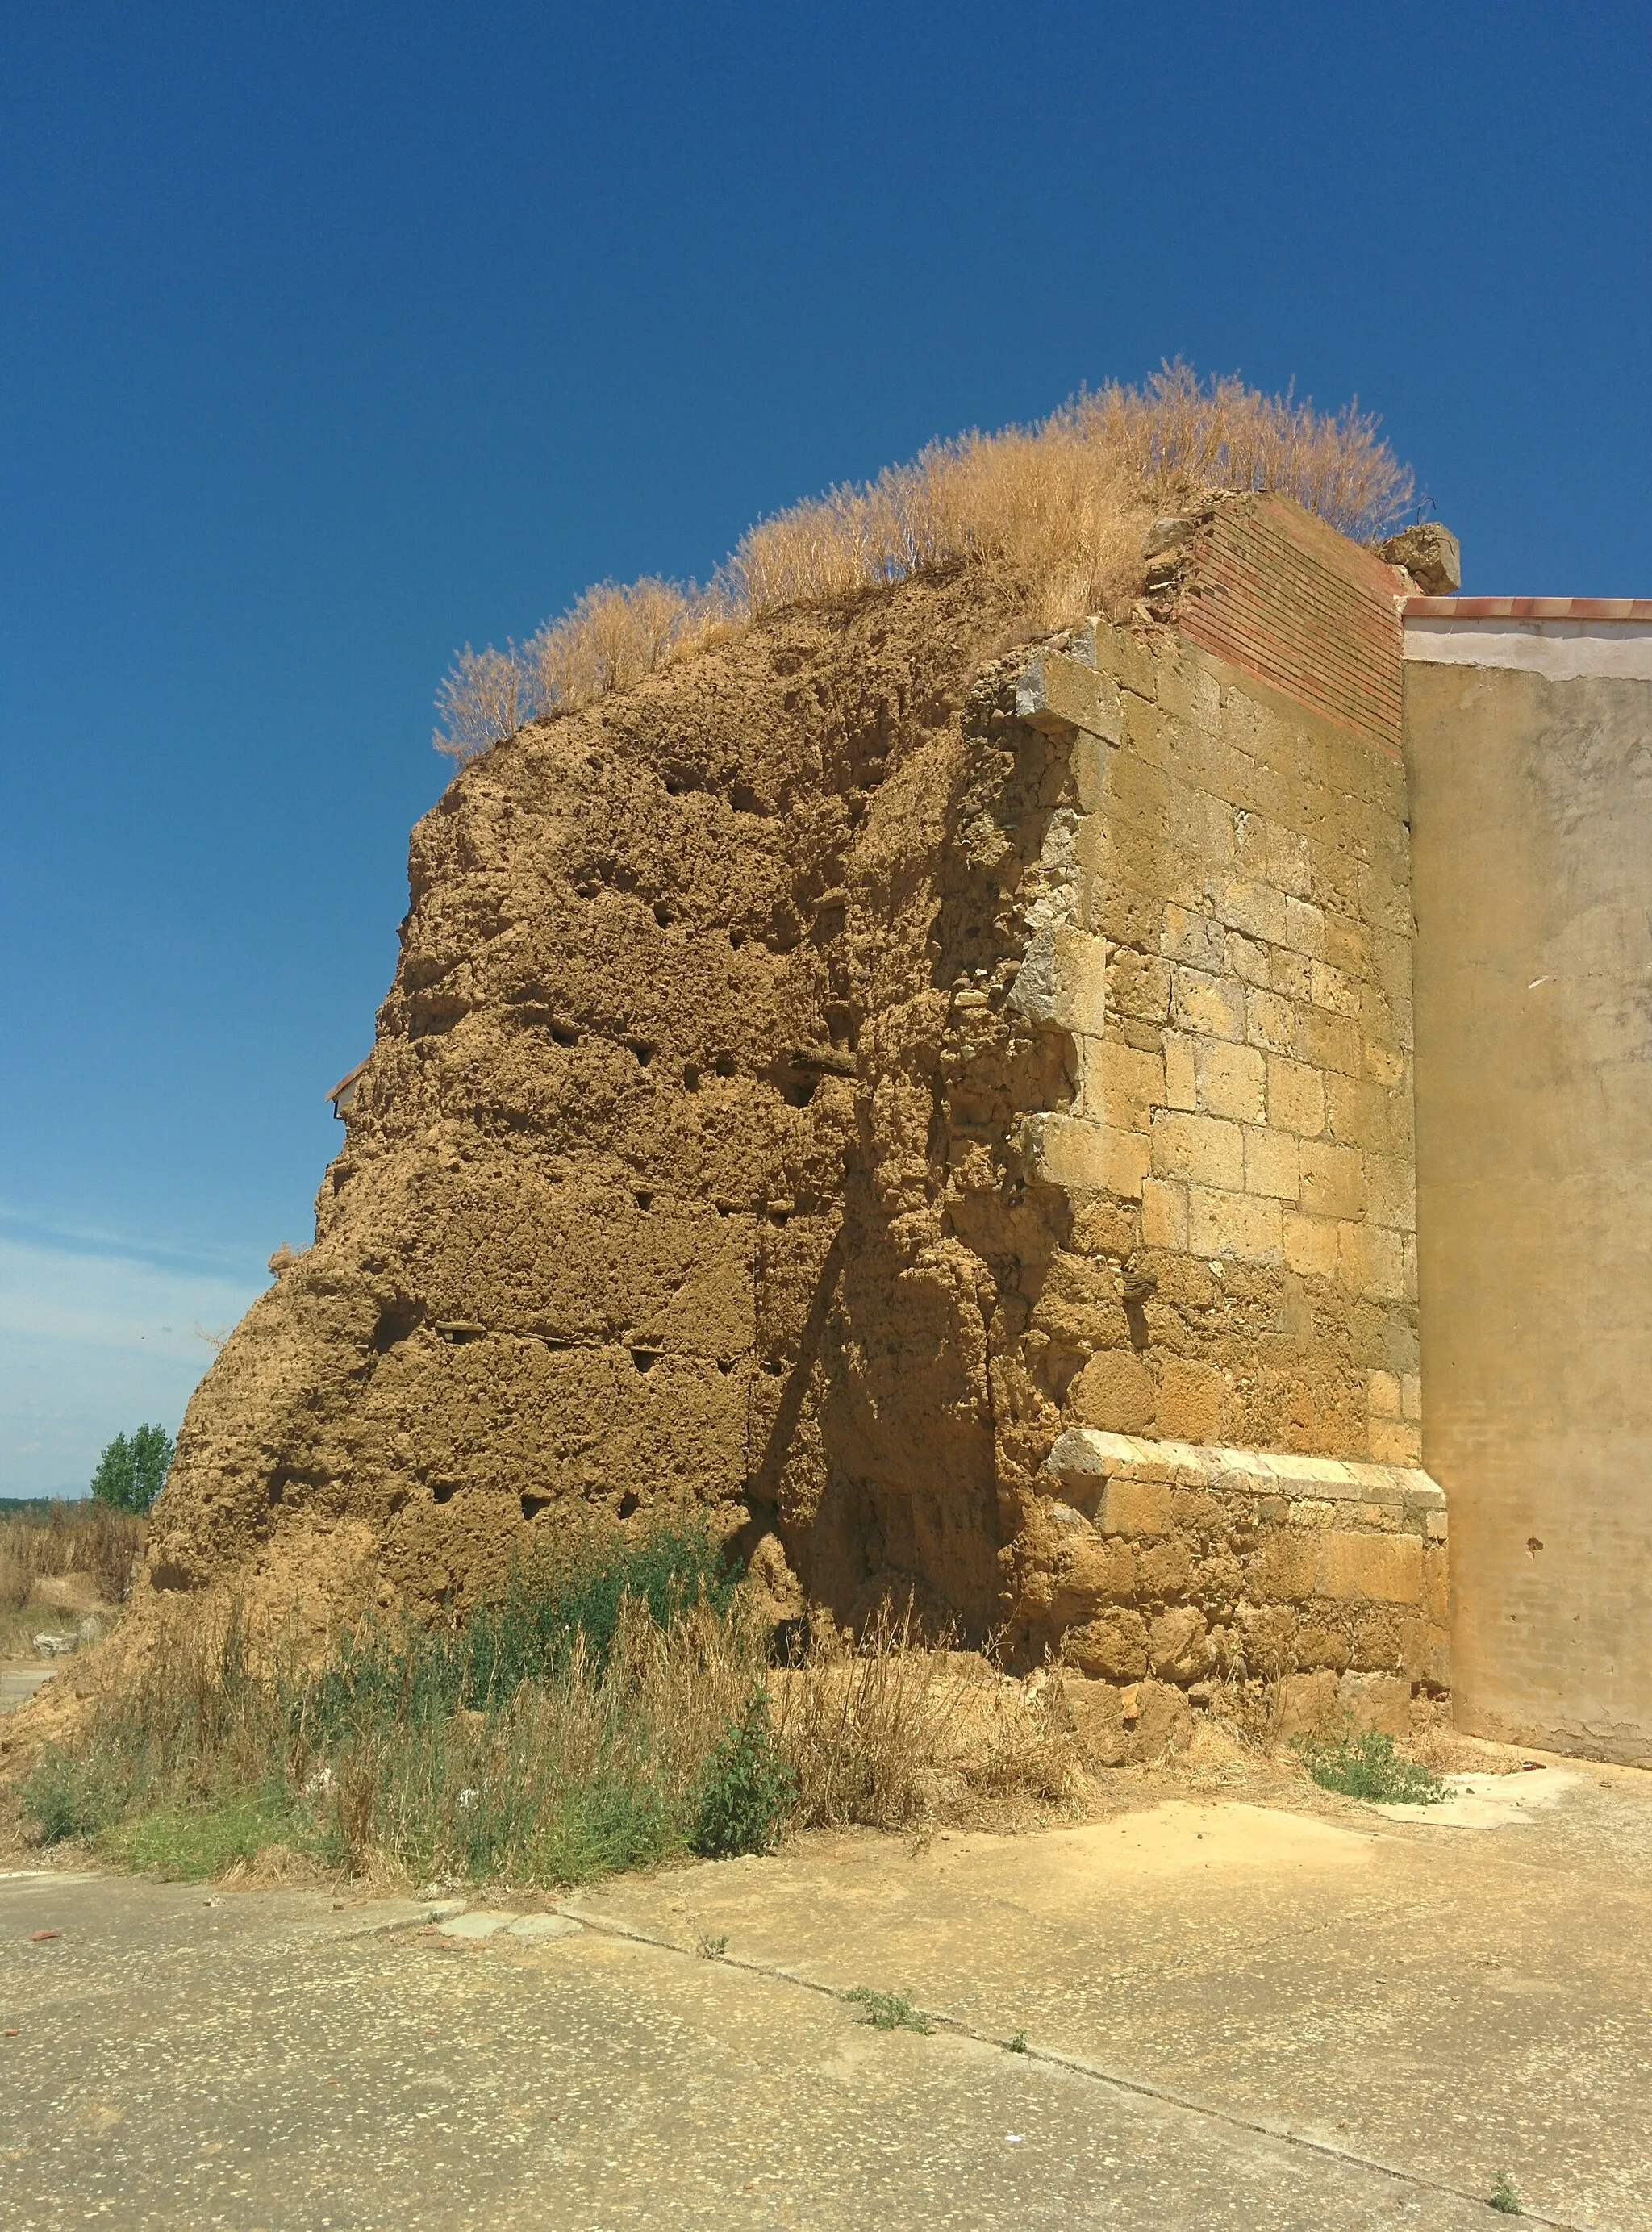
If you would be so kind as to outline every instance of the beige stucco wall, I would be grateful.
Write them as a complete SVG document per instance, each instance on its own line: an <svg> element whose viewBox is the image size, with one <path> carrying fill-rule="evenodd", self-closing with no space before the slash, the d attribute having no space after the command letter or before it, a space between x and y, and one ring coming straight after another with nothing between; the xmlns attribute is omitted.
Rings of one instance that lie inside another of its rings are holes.
<svg viewBox="0 0 1652 2232"><path fill-rule="evenodd" d="M1417 1126L1425 1462L1450 1501L1454 1695L1461 1723L1474 1730L1599 1756L1652 1764L1652 627L1603 630L1461 625L1408 629L1404 710L1415 853Z"/></svg>

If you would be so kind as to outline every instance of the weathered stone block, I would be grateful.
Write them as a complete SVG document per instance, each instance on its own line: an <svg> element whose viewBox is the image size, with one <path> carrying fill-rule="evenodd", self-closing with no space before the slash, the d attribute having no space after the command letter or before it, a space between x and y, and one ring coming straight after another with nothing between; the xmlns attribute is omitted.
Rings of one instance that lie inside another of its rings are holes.
<svg viewBox="0 0 1652 2232"><path fill-rule="evenodd" d="M1287 1057L1270 1054L1267 1057L1267 1114L1269 1126L1307 1137L1318 1135L1324 1128L1325 1111L1325 1087L1318 1070Z"/></svg>
<svg viewBox="0 0 1652 2232"><path fill-rule="evenodd" d="M1165 1100L1170 1108L1189 1112L1197 1111L1196 1051L1198 1040L1188 1034L1167 1030L1163 1038L1166 1083Z"/></svg>
<svg viewBox="0 0 1652 2232"><path fill-rule="evenodd" d="M1182 1184L1149 1178L1143 1183L1141 1238L1147 1248L1183 1251L1188 1247L1188 1191Z"/></svg>
<svg viewBox="0 0 1652 2232"><path fill-rule="evenodd" d="M1269 886L1246 879L1230 877L1217 880L1208 892L1216 915L1230 926L1272 944L1285 944L1287 922L1286 896Z"/></svg>
<svg viewBox="0 0 1652 2232"><path fill-rule="evenodd" d="M1148 1629L1140 1613L1127 1608L1118 1608L1069 1629L1063 1641L1063 1655L1085 1676L1125 1682L1139 1679L1149 1671Z"/></svg>
<svg viewBox="0 0 1652 2232"><path fill-rule="evenodd" d="M1302 1603L1315 1592L1320 1544L1311 1535L1280 1532L1268 1534L1247 1567L1247 1588L1258 1600Z"/></svg>
<svg viewBox="0 0 1652 2232"><path fill-rule="evenodd" d="M1099 1188L1128 1197L1139 1198L1149 1165L1150 1145L1145 1134L1119 1130L1079 1118L1057 1116L1044 1119L1039 1139L1037 1171L1046 1182L1074 1189Z"/></svg>
<svg viewBox="0 0 1652 2232"><path fill-rule="evenodd" d="M1114 1478L1108 1482L1101 1504L1099 1523L1105 1534L1138 1536L1161 1535L1170 1525L1171 1492L1169 1483L1143 1482L1125 1478Z"/></svg>
<svg viewBox="0 0 1652 2232"><path fill-rule="evenodd" d="M1295 1052L1299 1059L1322 1071L1337 1073L1351 1079L1364 1079L1364 1036L1356 1022L1310 1007L1298 1008Z"/></svg>
<svg viewBox="0 0 1652 2232"><path fill-rule="evenodd" d="M1144 1132L1150 1129L1152 1109L1165 1103L1165 1064L1163 1056L1132 1047L1118 1039L1085 1040L1081 1048L1082 1068L1080 1112L1114 1128Z"/></svg>
<svg viewBox="0 0 1652 2232"><path fill-rule="evenodd" d="M1192 1710L1182 1691L1162 1681L1144 1681L1118 1687L1109 1681L1070 1680L1063 1684L1063 1700L1081 1753L1095 1768L1121 1768L1145 1759L1163 1759L1186 1749L1192 1739Z"/></svg>
<svg viewBox="0 0 1652 2232"><path fill-rule="evenodd" d="M1116 1433L1134 1434L1143 1432L1152 1421L1156 1398L1156 1385L1145 1363L1130 1349L1117 1349L1094 1355L1072 1385L1068 1398L1072 1411L1083 1425Z"/></svg>
<svg viewBox="0 0 1652 2232"><path fill-rule="evenodd" d="M1365 1170L1358 1150L1321 1139L1304 1139L1300 1158L1302 1210L1314 1215L1342 1220L1361 1218L1365 1208Z"/></svg>
<svg viewBox="0 0 1652 2232"><path fill-rule="evenodd" d="M1198 1679L1209 1667L1211 1652L1204 1614L1195 1606L1178 1606L1163 1612L1152 1621L1148 1635L1148 1646L1153 1671L1163 1678L1183 1684Z"/></svg>
<svg viewBox="0 0 1652 2232"><path fill-rule="evenodd" d="M1190 1249L1198 1256L1268 1262L1283 1260L1281 1205L1276 1199L1192 1185L1189 1192L1189 1236Z"/></svg>
<svg viewBox="0 0 1652 2232"><path fill-rule="evenodd" d="M1237 1125L1221 1119L1166 1110L1154 1114L1151 1135L1151 1167L1153 1175L1240 1192L1243 1185L1243 1136Z"/></svg>
<svg viewBox="0 0 1652 2232"><path fill-rule="evenodd" d="M1087 930L1069 926L1058 931L1054 936L1053 1020L1067 1029L1100 1039L1106 1026L1107 946L1105 939Z"/></svg>
<svg viewBox="0 0 1652 2232"><path fill-rule="evenodd" d="M1172 1018L1180 1027L1198 1035L1243 1042L1246 1028L1244 987L1230 978L1210 975L1177 964L1172 970L1171 1007Z"/></svg>
<svg viewBox="0 0 1652 2232"><path fill-rule="evenodd" d="M1246 993L1247 1033L1248 1043L1269 1052L1291 1054L1296 1041L1296 1010L1290 999L1281 996L1278 989L1265 991L1253 989ZM1278 973L1270 966L1270 980Z"/></svg>
<svg viewBox="0 0 1652 2232"><path fill-rule="evenodd" d="M1333 1223L1301 1215L1288 1210L1284 1214L1283 1244L1286 1267L1300 1275L1335 1278L1338 1266L1338 1226Z"/></svg>
<svg viewBox="0 0 1652 2232"><path fill-rule="evenodd" d="M1423 1600L1423 1544L1409 1534L1331 1533L1320 1540L1316 1582L1317 1593L1335 1601L1365 1601L1415 1607Z"/></svg>
<svg viewBox="0 0 1652 2232"><path fill-rule="evenodd" d="M1202 1445L1221 1441L1224 1432L1233 1392L1224 1374L1216 1367L1200 1359L1166 1355L1161 1366L1157 1420L1158 1432L1168 1439Z"/></svg>
<svg viewBox="0 0 1652 2232"><path fill-rule="evenodd" d="M1282 1744L1299 1736L1313 1736L1335 1725L1341 1713L1338 1677L1334 1671L1324 1670L1316 1672L1287 1674L1279 1684L1275 1697L1277 1716L1275 1736Z"/></svg>
<svg viewBox="0 0 1652 2232"><path fill-rule="evenodd" d="M1403 1298L1405 1289L1404 1260L1399 1235L1364 1223L1343 1222L1338 1224L1338 1276L1351 1293L1380 1300L1396 1301Z"/></svg>
<svg viewBox="0 0 1652 2232"><path fill-rule="evenodd" d="M1208 914L1172 904L1166 905L1159 949L1167 957L1207 973L1220 974L1224 965L1225 927Z"/></svg>
<svg viewBox="0 0 1652 2232"><path fill-rule="evenodd" d="M1263 1054L1253 1047L1231 1043L1224 1040L1200 1037L1195 1041L1199 1107L1207 1113L1257 1125L1264 1119L1266 1095L1266 1067Z"/></svg>
<svg viewBox="0 0 1652 2232"><path fill-rule="evenodd" d="M1300 1190L1299 1142L1294 1134L1257 1127L1247 1127L1244 1138L1244 1178L1247 1194L1269 1197L1285 1203L1297 1201Z"/></svg>
<svg viewBox="0 0 1652 2232"><path fill-rule="evenodd" d="M1349 1671L1344 1673L1338 1686L1338 1703L1343 1716L1359 1728L1376 1730L1393 1737L1405 1737L1410 1731L1412 1684L1403 1676L1378 1672Z"/></svg>

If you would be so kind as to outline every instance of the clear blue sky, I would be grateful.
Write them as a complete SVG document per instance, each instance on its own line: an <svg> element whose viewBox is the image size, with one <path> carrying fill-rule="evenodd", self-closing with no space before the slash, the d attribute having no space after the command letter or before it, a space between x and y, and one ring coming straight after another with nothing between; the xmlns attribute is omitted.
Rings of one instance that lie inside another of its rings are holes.
<svg viewBox="0 0 1652 2232"><path fill-rule="evenodd" d="M276 1243L309 1240L313 1193L338 1137L322 1092L369 1047L404 906L406 834L444 775L428 743L431 691L457 643L522 634L598 577L706 573L753 517L962 428L1040 414L1083 383L1140 377L1166 356L1374 409L1463 543L1471 588L1544 593L1652 593L1652 18L1643 6L457 6L75 3L8 9L0 35L0 1494L81 1488L107 1437L146 1418L174 1425L210 1353L198 1335L238 1315Z"/></svg>

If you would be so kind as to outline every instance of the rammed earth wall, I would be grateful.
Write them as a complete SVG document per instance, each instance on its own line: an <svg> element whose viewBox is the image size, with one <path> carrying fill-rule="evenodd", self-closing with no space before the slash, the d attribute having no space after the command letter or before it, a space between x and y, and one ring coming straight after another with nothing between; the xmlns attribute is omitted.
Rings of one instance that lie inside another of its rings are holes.
<svg viewBox="0 0 1652 2232"><path fill-rule="evenodd" d="M778 1615L813 1602L852 1625L906 1596L1027 1662L1057 1651L1089 1677L1079 1693L1099 1751L1121 1756L1170 1740L1211 1686L1309 1681L1319 1703L1384 1701L1445 1677L1435 1545L1441 1513L1419 1484L1405 790L1392 723L1395 575L1286 504L1242 499L1193 521L1154 580L1156 620L1019 645L1014 593L969 570L763 625L613 699L517 735L464 770L416 834L400 965L307 1249L249 1314L192 1403L160 1514L151 1575L159 1587L353 1567L385 1602L463 1601L584 1507L625 1526L688 1497L744 1551ZM1163 1526L1125 1525L1051 1463L1078 1433L1169 1486ZM1289 1454L1342 1466L1323 1496L1276 1485ZM1245 581L1272 582L1290 552L1290 595L1244 628ZM1319 640L1338 647L1337 689L1315 684Z"/></svg>

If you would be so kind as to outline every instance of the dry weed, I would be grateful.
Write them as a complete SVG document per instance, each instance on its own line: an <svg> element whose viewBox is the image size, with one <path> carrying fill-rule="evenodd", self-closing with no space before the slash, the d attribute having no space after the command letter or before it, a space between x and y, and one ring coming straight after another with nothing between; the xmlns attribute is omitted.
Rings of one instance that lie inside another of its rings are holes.
<svg viewBox="0 0 1652 2232"><path fill-rule="evenodd" d="M53 1503L42 1515L19 1516L0 1522L0 1611L22 1610L39 1580L75 1573L87 1575L104 1603L119 1604L126 1597L146 1536L142 1519L90 1500Z"/></svg>
<svg viewBox="0 0 1652 2232"><path fill-rule="evenodd" d="M1395 522L1410 499L1413 478L1356 403L1328 414L1288 393L1268 397L1232 376L1204 381L1178 360L1137 388L1116 385L1078 397L1038 425L932 443L911 462L797 504L752 527L705 589L648 578L629 586L601 583L522 646L462 651L438 689L437 747L461 763L528 722L619 689L753 620L802 602L840 602L873 587L962 562L997 563L1015 577L1034 623L1047 626L1114 607L1138 586L1141 534L1146 518L1203 489L1279 490L1347 535L1372 539Z"/></svg>
<svg viewBox="0 0 1652 2232"><path fill-rule="evenodd" d="M975 1801L1055 1801L1067 1794L1070 1759L1057 1702L1001 1676L984 1658L920 1642L910 1606L903 1613L881 1612L856 1647L833 1638L798 1667L773 1673L776 1742L799 1780L798 1825L859 1824L889 1829L907 1827L930 1816L962 1819Z"/></svg>

